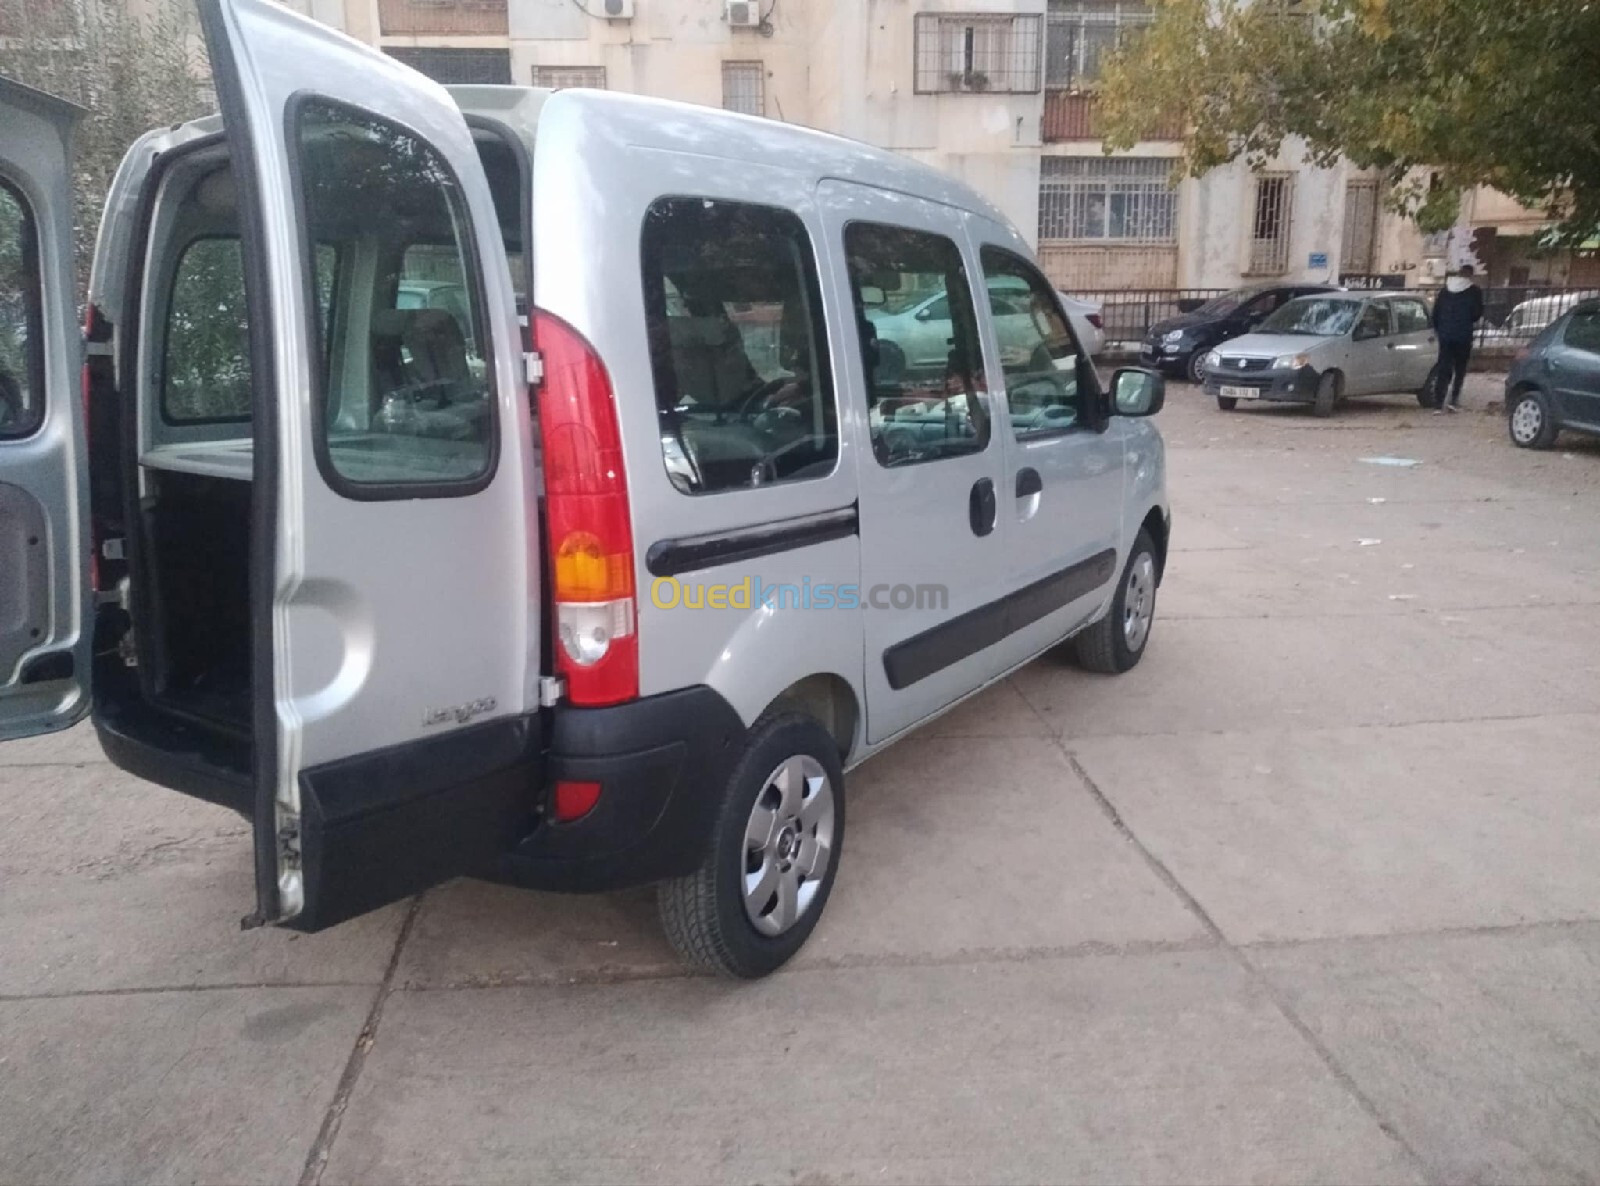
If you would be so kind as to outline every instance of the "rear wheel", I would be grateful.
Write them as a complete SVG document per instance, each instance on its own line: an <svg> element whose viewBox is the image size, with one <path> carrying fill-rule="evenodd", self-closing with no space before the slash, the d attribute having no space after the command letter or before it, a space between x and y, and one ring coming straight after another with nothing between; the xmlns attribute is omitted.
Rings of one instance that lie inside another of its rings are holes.
<svg viewBox="0 0 1600 1186"><path fill-rule="evenodd" d="M1079 634L1074 641L1074 651L1079 665L1090 671L1107 674L1122 674L1137 665L1148 642L1155 611L1158 564L1152 538L1142 528L1137 536L1109 613Z"/></svg>
<svg viewBox="0 0 1600 1186"><path fill-rule="evenodd" d="M1238 401L1236 397L1232 397L1218 396L1216 400L1218 408L1222 411L1227 412L1235 411Z"/></svg>
<svg viewBox="0 0 1600 1186"><path fill-rule="evenodd" d="M831 890L842 845L845 816L844 783L838 748L831 734L807 714L790 713L764 718L753 727L728 782L705 860L695 873L662 883L657 890L660 913L668 940L686 961L731 977L756 978L771 973L795 954L816 926Z"/></svg>
<svg viewBox="0 0 1600 1186"><path fill-rule="evenodd" d="M1313 407L1313 414L1320 418L1331 417L1340 398L1342 380L1338 372L1330 370L1321 376L1317 385Z"/></svg>
<svg viewBox="0 0 1600 1186"><path fill-rule="evenodd" d="M1508 428L1513 443L1522 448L1547 449L1554 445L1559 429L1545 394L1535 389L1526 389L1512 398L1508 414Z"/></svg>

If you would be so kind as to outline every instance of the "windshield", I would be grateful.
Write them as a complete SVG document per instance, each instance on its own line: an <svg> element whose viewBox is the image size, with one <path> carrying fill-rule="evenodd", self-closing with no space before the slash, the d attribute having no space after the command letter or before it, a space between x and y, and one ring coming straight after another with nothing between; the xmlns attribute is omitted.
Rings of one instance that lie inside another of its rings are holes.
<svg viewBox="0 0 1600 1186"><path fill-rule="evenodd" d="M1359 302L1346 299L1319 297L1302 297L1288 302L1269 317L1258 328L1258 332L1265 333L1300 334L1331 337L1340 336L1350 331L1355 321L1360 306Z"/></svg>
<svg viewBox="0 0 1600 1186"><path fill-rule="evenodd" d="M1210 316L1223 316L1233 312L1265 290L1261 288L1247 288L1223 294L1213 298L1194 310L1196 314Z"/></svg>

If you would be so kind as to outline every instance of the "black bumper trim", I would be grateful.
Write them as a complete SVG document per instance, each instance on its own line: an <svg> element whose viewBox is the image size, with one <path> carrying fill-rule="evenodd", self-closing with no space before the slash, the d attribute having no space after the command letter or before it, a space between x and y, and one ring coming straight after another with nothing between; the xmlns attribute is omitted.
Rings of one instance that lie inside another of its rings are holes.
<svg viewBox="0 0 1600 1186"><path fill-rule="evenodd" d="M587 815L567 823L543 822L497 865L494 879L524 887L568 891L597 891L646 884L692 872L702 861L729 776L739 756L746 730L740 716L714 688L697 686L605 708L558 707L554 712L546 769L547 783L568 779L600 782L600 799Z"/></svg>

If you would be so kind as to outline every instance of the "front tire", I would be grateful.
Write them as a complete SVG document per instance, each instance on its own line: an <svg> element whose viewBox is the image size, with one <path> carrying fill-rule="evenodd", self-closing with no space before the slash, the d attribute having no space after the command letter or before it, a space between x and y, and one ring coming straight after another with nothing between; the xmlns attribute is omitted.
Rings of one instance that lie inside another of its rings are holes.
<svg viewBox="0 0 1600 1186"><path fill-rule="evenodd" d="M1122 674L1137 665L1147 645L1154 619L1157 585L1158 560L1153 542L1147 531L1140 529L1131 551L1110 610L1104 617L1081 632L1073 642L1078 665L1089 671L1104 674Z"/></svg>
<svg viewBox="0 0 1600 1186"><path fill-rule="evenodd" d="M659 912L667 938L685 961L730 977L755 979L775 971L798 951L817 924L831 891L842 847L845 821L844 781L838 748L831 734L805 713L787 713L762 719L753 727L727 783L704 862L696 872L658 886Z"/></svg>
<svg viewBox="0 0 1600 1186"><path fill-rule="evenodd" d="M1543 450L1551 448L1557 437L1559 429L1548 400L1538 389L1529 389L1519 393L1511 402L1508 414L1508 429L1512 442L1520 448Z"/></svg>
<svg viewBox="0 0 1600 1186"><path fill-rule="evenodd" d="M1203 385L1205 380L1204 359L1205 351L1196 349L1189 357L1185 365L1185 373L1188 380L1197 385Z"/></svg>
<svg viewBox="0 0 1600 1186"><path fill-rule="evenodd" d="M1341 378L1338 372L1330 370L1324 373L1319 379L1313 405L1313 414L1321 419L1331 417L1339 400L1341 388Z"/></svg>

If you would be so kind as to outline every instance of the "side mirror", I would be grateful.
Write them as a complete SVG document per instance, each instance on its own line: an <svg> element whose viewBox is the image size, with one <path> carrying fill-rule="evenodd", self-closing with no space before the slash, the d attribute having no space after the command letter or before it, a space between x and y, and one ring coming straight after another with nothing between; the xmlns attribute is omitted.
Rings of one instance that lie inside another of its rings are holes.
<svg viewBox="0 0 1600 1186"><path fill-rule="evenodd" d="M1111 384L1113 410L1116 415L1131 417L1146 417L1154 415L1163 409L1165 395L1163 377L1154 371L1138 368L1121 368L1114 373Z"/></svg>
<svg viewBox="0 0 1600 1186"><path fill-rule="evenodd" d="M882 307L886 302L886 293L882 287L873 285L864 285L857 290L863 306L869 308L875 308Z"/></svg>

